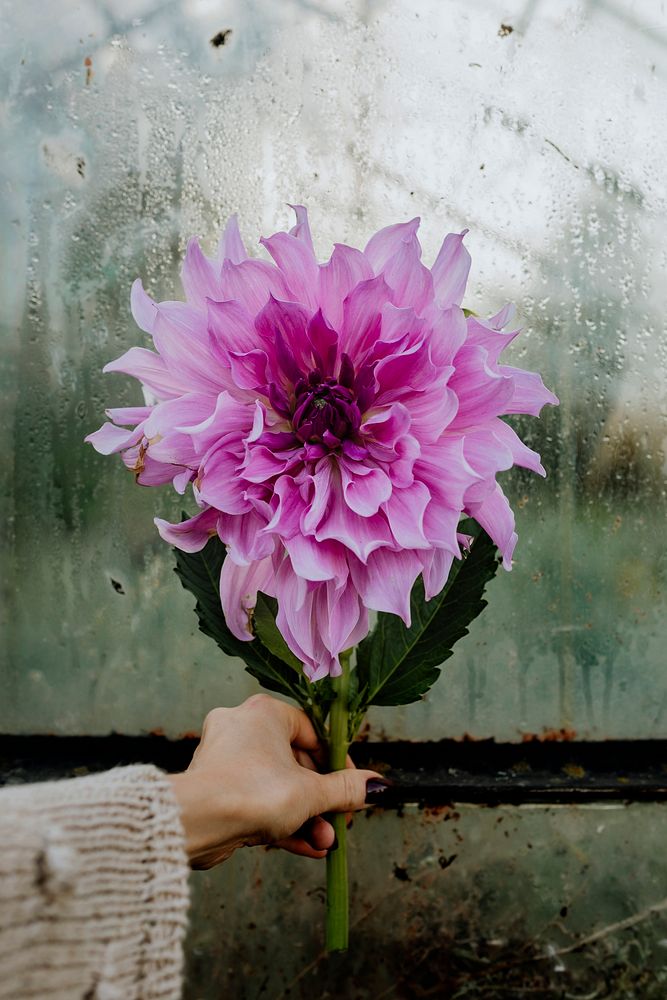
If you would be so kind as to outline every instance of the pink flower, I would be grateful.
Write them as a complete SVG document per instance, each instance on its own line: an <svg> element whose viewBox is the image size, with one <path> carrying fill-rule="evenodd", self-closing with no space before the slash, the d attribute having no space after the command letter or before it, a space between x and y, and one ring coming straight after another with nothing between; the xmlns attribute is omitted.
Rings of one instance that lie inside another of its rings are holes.
<svg viewBox="0 0 667 1000"><path fill-rule="evenodd" d="M461 304L471 260L460 234L448 234L431 269L422 264L417 219L385 228L372 237L363 252L339 243L325 265L315 259L306 210L297 206L295 228L261 241L274 261L248 258L234 217L227 225L216 260L204 256L196 239L189 241L182 273L186 302L153 302L137 279L132 288L132 311L137 324L152 337L155 351L135 347L103 369L137 377L151 401L146 406L107 410L111 422L86 438L103 454L119 452L142 486L171 482L180 494L191 482L199 513L180 525L155 519L162 538L185 551L199 550L216 532L228 549L220 580L221 602L229 628L239 639L252 639L249 620L258 589L278 599L278 628L312 680L340 672L339 653L359 642L368 632L368 609L395 613L409 624L411 587L422 573L427 599L443 589L453 559L461 556L457 528L462 511L474 517L494 539L509 570L516 539L512 510L494 477L516 463L544 475L538 454L526 447L501 416L516 413L538 414L544 404L558 402L536 374L499 363L501 353L519 331L503 332L513 313L510 306L488 321L464 315Z"/></svg>

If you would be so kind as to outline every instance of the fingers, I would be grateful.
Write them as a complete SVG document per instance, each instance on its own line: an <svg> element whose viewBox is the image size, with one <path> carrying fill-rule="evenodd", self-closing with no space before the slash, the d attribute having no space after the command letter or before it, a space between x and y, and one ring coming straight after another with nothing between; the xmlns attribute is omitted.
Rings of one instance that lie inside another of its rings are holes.
<svg viewBox="0 0 667 1000"><path fill-rule="evenodd" d="M317 752L321 750L320 742L311 722L303 711L291 705L265 694L257 694L246 700L242 707L261 714L267 713L279 722L286 730L290 743L293 747L313 752Z"/></svg>
<svg viewBox="0 0 667 1000"><path fill-rule="evenodd" d="M293 752L295 759L299 765L312 771L318 771L318 766L310 753L304 750L294 749Z"/></svg>
<svg viewBox="0 0 667 1000"><path fill-rule="evenodd" d="M375 772L347 767L343 770L317 776L321 798L319 812L346 812L363 808L366 800L366 782L372 780L384 782L382 776Z"/></svg>
<svg viewBox="0 0 667 1000"><path fill-rule="evenodd" d="M312 819L308 825L308 832L306 838L313 848L319 851L323 850L327 850L331 848L335 839L335 832L333 826L324 817L317 816Z"/></svg>
<svg viewBox="0 0 667 1000"><path fill-rule="evenodd" d="M277 842L273 845L294 854L304 857L321 860L327 857L328 850L316 850L305 840L293 836Z"/></svg>
<svg viewBox="0 0 667 1000"><path fill-rule="evenodd" d="M275 845L296 854L307 857L316 858L325 858L329 850L334 845L335 835L332 825L321 816L316 816L306 823L293 835L280 841Z"/></svg>

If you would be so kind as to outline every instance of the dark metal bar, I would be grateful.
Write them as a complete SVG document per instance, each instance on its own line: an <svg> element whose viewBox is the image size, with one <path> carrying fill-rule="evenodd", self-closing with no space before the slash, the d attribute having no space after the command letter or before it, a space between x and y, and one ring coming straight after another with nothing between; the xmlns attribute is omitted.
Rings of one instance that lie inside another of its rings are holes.
<svg viewBox="0 0 667 1000"><path fill-rule="evenodd" d="M537 740L520 744L447 740L435 743L357 743L352 750L357 766L371 766L396 782L376 799L386 808L399 808L410 801L428 806L468 802L493 805L501 803L615 801L667 801L667 741L541 742ZM0 736L0 784L32 781L90 773L129 763L150 762L170 772L186 768L197 743L196 737L172 741L160 736L133 737L114 735L103 737Z"/></svg>

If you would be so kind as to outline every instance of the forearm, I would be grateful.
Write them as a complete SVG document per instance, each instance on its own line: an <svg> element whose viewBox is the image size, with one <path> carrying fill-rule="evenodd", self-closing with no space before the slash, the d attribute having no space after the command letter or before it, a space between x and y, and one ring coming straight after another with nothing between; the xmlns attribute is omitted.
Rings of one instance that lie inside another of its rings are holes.
<svg viewBox="0 0 667 1000"><path fill-rule="evenodd" d="M168 778L153 767L120 768L104 774L58 782L0 789L0 981L0 998L69 998L100 994L105 983L126 1000L175 1000L180 994L182 947L187 911L187 865L178 808Z"/></svg>

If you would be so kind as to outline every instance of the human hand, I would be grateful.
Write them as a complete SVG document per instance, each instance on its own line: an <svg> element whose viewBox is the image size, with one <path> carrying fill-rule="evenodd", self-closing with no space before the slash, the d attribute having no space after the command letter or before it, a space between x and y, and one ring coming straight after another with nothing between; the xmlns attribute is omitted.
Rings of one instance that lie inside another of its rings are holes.
<svg viewBox="0 0 667 1000"><path fill-rule="evenodd" d="M306 857L324 858L334 843L334 828L322 815L331 812L346 812L364 807L367 781L384 782L376 772L355 769L349 760L349 769L321 775L316 767L325 761L325 751L305 713L270 696L259 693L235 708L216 708L205 717L200 743L187 770L170 778L180 807L188 855L192 868L208 869L227 859L237 847L271 843Z"/></svg>

